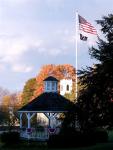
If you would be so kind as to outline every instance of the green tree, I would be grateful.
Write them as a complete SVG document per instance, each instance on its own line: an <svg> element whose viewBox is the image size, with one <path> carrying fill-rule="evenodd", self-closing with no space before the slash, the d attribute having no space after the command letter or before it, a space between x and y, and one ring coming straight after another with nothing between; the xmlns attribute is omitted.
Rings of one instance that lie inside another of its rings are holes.
<svg viewBox="0 0 113 150"><path fill-rule="evenodd" d="M79 71L79 83L81 88L80 88L78 100L76 104L80 110L78 114L79 121L80 125L80 129L85 131L95 127L107 125L112 125L113 123L112 119L113 117L113 89L113 42L113 15L111 14L109 15L104 17L96 22L100 25L101 25L101 30L102 32L105 36L104 40L103 40L98 37L97 48L93 47L89 50L90 57L96 59L98 63L96 64L92 67L86 67L86 69L83 69ZM73 113L77 111L73 111L71 115L67 114L68 121L63 124L70 125L75 124L75 118L76 112L75 114Z"/></svg>
<svg viewBox="0 0 113 150"><path fill-rule="evenodd" d="M22 104L25 105L26 104L34 98L33 95L34 97L34 92L36 89L37 81L36 83L36 78L32 78L28 80L25 85L23 90L22 97Z"/></svg>
<svg viewBox="0 0 113 150"><path fill-rule="evenodd" d="M97 22L100 26L101 24L101 30L102 32L105 36L105 40L98 38L98 47L96 48L92 47L89 51L91 57L97 60L99 63L94 65L93 67L89 67L86 69L80 71L80 82L83 87L80 93L80 95L78 100L79 104L82 109L86 114L86 118L87 127L92 126L100 126L107 125L111 124L112 120L111 115L112 117L111 108L112 105L111 101L113 98L113 51L113 15L111 14L107 16L105 16L101 19L103 20L98 20Z"/></svg>

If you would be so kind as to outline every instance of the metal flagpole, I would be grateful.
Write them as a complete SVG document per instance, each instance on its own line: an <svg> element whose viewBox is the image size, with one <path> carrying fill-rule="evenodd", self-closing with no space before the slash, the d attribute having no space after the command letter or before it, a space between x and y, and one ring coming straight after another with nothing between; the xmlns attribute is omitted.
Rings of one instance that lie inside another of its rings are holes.
<svg viewBox="0 0 113 150"><path fill-rule="evenodd" d="M76 96L75 94L76 98L77 101L78 91L78 79L77 75L78 65L77 56L78 42L78 11L76 11L76 33L75 34L76 38L75 36L76 40L76 44L75 42L76 46L76 69L75 67L76 71L76 78L74 79L76 79L75 83L76 81L76 87L75 85L76 92L75 90L76 94L75 92Z"/></svg>

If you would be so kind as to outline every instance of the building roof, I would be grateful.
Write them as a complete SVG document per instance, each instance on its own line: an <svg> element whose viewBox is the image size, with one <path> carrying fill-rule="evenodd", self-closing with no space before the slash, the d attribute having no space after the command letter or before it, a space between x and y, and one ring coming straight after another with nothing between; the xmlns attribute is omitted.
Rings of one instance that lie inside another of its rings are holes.
<svg viewBox="0 0 113 150"><path fill-rule="evenodd" d="M72 106L73 104L73 103L64 97L57 93L55 93L51 92L47 93L46 92L42 94L36 98L26 105L24 106L20 109L17 111L23 111L21 112L28 111L35 111L39 112L38 111L42 112L47 111L53 112L54 110L54 112L61 111L59 112L68 111L69 106Z"/></svg>
<svg viewBox="0 0 113 150"><path fill-rule="evenodd" d="M45 77L44 81L59 81L55 78L56 77L50 76L46 78Z"/></svg>

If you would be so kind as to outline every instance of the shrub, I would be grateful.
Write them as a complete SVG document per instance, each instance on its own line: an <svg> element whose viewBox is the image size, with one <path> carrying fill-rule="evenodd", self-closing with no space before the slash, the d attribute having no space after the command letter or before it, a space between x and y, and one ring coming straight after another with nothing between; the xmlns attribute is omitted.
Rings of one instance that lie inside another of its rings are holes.
<svg viewBox="0 0 113 150"><path fill-rule="evenodd" d="M92 134L87 133L83 133L76 131L76 132L71 134L67 134L51 135L50 137L47 144L49 145L47 146L51 148L55 147L56 148L61 147L65 148L70 147L75 147L86 146L90 145L95 144L95 143L92 136L90 135Z"/></svg>
<svg viewBox="0 0 113 150"><path fill-rule="evenodd" d="M18 143L19 143L20 139L20 136L18 132L3 132L5 133L1 134L1 142L8 145L14 145Z"/></svg>
<svg viewBox="0 0 113 150"><path fill-rule="evenodd" d="M102 142L100 143L104 142L107 142L108 140L108 134L106 130L96 130L96 132L95 130L93 135L94 137L96 142Z"/></svg>
<svg viewBox="0 0 113 150"><path fill-rule="evenodd" d="M67 128L67 130L62 130L59 135L51 135L47 143L48 145L48 147L55 148L61 147L65 148L70 147L77 147L88 146L96 144L98 142L107 142L108 140L108 135L106 131L105 130L101 130L99 129L100 130L95 129L87 131L82 132L78 131L75 130L71 128Z"/></svg>

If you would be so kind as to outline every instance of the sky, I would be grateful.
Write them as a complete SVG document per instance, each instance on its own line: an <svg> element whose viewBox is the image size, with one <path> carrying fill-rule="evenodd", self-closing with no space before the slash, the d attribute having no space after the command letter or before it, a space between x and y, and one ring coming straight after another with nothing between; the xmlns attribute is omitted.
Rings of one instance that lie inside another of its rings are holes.
<svg viewBox="0 0 113 150"><path fill-rule="evenodd" d="M37 76L39 72L41 67L46 64L70 64L75 67L76 58L75 47L75 40L76 42L75 33L75 27L76 21L75 17L76 11L96 28L98 33L101 35L100 31L100 27L96 24L95 20L100 19L108 14L112 13L113 7L113 0L60 0L0 0L0 86L14 92L22 90L27 80ZM85 42L78 40L78 56L77 54L78 62L78 69L86 68L84 67L88 66L92 66L95 62L95 60L92 60L89 55L88 52L89 47L96 46L96 42L97 38L94 36L89 36L88 40L89 41Z"/></svg>

